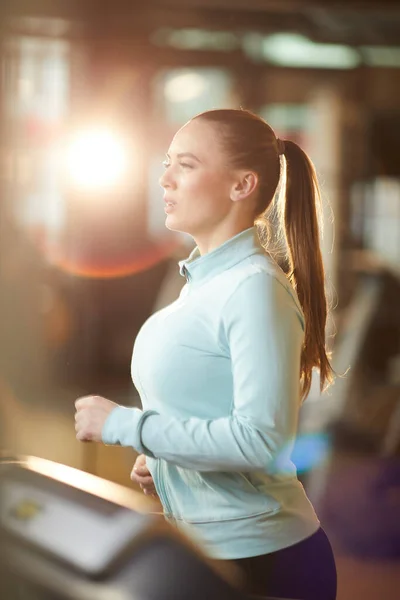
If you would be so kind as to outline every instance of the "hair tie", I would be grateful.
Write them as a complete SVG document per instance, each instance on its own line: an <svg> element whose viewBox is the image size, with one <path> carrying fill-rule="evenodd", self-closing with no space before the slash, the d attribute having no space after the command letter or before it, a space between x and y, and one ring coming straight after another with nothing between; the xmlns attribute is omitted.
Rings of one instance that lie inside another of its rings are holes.
<svg viewBox="0 0 400 600"><path fill-rule="evenodd" d="M285 142L279 138L277 138L277 141L278 155L284 155L285 153Z"/></svg>

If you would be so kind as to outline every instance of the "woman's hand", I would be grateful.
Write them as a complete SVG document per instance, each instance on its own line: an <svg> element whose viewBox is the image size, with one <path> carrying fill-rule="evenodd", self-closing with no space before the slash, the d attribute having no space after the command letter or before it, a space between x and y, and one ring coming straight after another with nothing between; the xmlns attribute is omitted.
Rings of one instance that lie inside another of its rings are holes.
<svg viewBox="0 0 400 600"><path fill-rule="evenodd" d="M157 497L157 495L153 480L149 471L146 465L146 458L144 454L140 454L136 459L135 463L130 476L131 480L138 484L143 491L145 495L151 495Z"/></svg>
<svg viewBox="0 0 400 600"><path fill-rule="evenodd" d="M105 422L112 410L119 405L101 396L85 396L76 400L75 405L76 410L75 419L76 438L81 441L94 441L98 442L102 441L102 430Z"/></svg>

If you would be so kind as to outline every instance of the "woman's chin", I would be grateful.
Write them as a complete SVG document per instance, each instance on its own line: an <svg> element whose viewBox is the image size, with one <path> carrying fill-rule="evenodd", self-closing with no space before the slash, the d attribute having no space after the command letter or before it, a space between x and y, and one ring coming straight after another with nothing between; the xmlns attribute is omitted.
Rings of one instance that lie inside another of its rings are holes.
<svg viewBox="0 0 400 600"><path fill-rule="evenodd" d="M171 215L167 215L165 222L165 227L172 231L182 231L181 223L179 223L179 220L173 217L175 216Z"/></svg>

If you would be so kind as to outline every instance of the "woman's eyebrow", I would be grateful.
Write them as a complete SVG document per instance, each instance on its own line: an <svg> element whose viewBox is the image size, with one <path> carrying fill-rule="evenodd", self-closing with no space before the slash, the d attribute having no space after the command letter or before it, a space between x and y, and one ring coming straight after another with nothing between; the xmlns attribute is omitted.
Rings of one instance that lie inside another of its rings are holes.
<svg viewBox="0 0 400 600"><path fill-rule="evenodd" d="M198 162L201 163L201 160L193 154L189 152L185 152L177 154L177 158L179 159L184 158L184 157L193 159ZM166 156L169 160L170 158L170 156L167 152Z"/></svg>

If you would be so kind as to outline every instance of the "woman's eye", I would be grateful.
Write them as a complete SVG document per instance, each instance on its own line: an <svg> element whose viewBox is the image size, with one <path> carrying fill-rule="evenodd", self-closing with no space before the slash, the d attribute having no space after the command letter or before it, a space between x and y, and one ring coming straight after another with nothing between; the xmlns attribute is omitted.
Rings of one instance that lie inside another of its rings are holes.
<svg viewBox="0 0 400 600"><path fill-rule="evenodd" d="M189 169L193 168L193 166L187 163L183 163L179 163L179 165L184 168L189 168ZM172 163L165 161L162 164L166 170L168 168L172 165L170 164Z"/></svg>

